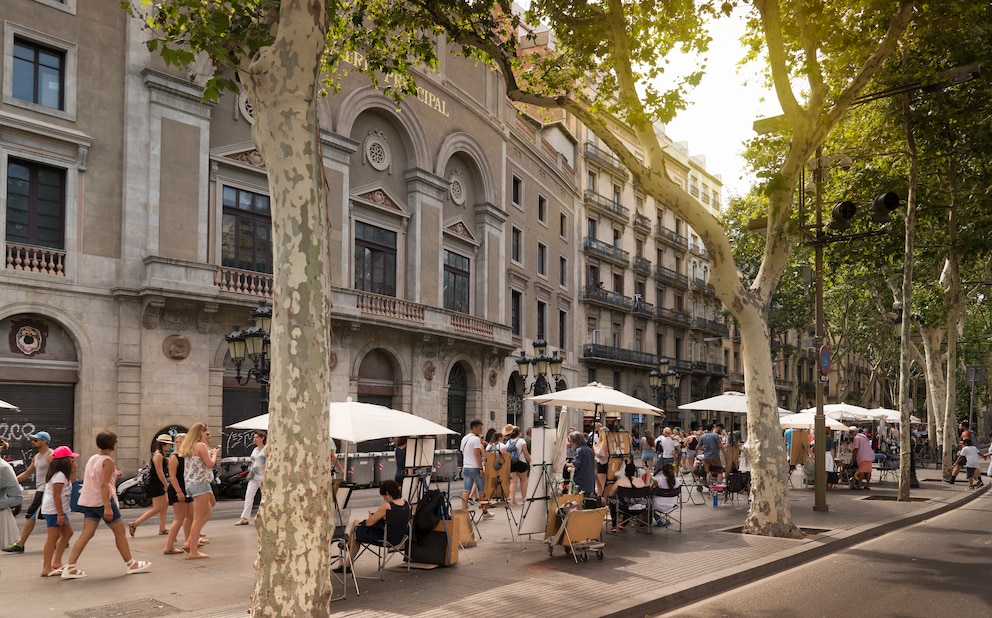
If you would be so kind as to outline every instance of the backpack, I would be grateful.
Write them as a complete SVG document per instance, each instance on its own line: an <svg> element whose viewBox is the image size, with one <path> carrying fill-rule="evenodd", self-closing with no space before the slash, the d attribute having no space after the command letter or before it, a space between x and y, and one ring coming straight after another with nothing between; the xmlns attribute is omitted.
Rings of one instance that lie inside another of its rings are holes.
<svg viewBox="0 0 992 618"><path fill-rule="evenodd" d="M426 490L418 503L413 520L413 538L415 542L419 542L429 534L442 519L451 519L450 510L450 504L447 494L437 489Z"/></svg>
<svg viewBox="0 0 992 618"><path fill-rule="evenodd" d="M660 437L656 439L655 444L655 453L659 455L663 454L664 449L661 442L661 438Z"/></svg>
<svg viewBox="0 0 992 618"><path fill-rule="evenodd" d="M139 470L136 476L136 481L138 485L142 487L146 487L149 483L151 478L151 471L152 465L149 461L145 466L140 469Z"/></svg>
<svg viewBox="0 0 992 618"><path fill-rule="evenodd" d="M517 439L512 439L507 443L506 452L511 455L511 463L518 461L520 456L520 451L517 447L517 442L520 438L515 438Z"/></svg>

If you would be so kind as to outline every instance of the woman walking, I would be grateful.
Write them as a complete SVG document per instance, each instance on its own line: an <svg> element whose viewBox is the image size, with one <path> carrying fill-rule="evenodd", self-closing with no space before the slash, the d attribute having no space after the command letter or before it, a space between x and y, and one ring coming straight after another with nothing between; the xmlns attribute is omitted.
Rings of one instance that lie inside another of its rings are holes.
<svg viewBox="0 0 992 618"><path fill-rule="evenodd" d="M117 438L116 434L110 431L102 431L96 437L96 443L99 453L88 460L84 473L83 484L78 501L83 510L84 524L81 536L72 549L68 563L62 571L61 575L62 579L76 579L86 577L87 573L78 569L76 565L79 557L94 534L100 521L104 521L114 534L117 549L126 564L126 574L134 574L149 570L151 561L140 561L133 558L130 551L124 526L116 500L115 481L117 474L116 464L111 455L116 448Z"/></svg>
<svg viewBox="0 0 992 618"><path fill-rule="evenodd" d="M256 494L260 488L264 474L266 462L265 449L267 441L267 432L263 430L256 430L253 437L255 447L250 456L251 460L250 477L247 484L243 510L240 518L235 525L248 525Z"/></svg>
<svg viewBox="0 0 992 618"><path fill-rule="evenodd" d="M63 445L53 450L52 458L47 474L41 509L41 513L47 524L47 537L43 551L43 566L41 574L44 577L60 576L63 569L62 557L73 531L68 517L72 482L76 479L78 453L74 453L71 448Z"/></svg>
<svg viewBox="0 0 992 618"><path fill-rule="evenodd" d="M169 504L173 506L173 523L169 529L165 548L162 554L183 554L184 550L175 547L179 531L184 530L184 539L189 539L192 522L192 498L186 495L184 472L185 472L185 460L176 452L181 446L186 436L185 432L175 435L175 443L176 447L168 459L169 480L168 495Z"/></svg>
<svg viewBox="0 0 992 618"><path fill-rule="evenodd" d="M168 482L166 474L166 461L167 451L173 447L173 438L168 434L161 434L157 436L155 450L152 456L151 465L151 473L147 484L145 488L146 494L152 501L152 506L137 519L129 523L128 529L131 537L134 537L137 527L146 520L157 514L159 518L159 535L164 535L168 533L166 526L166 518L169 504L166 489Z"/></svg>
<svg viewBox="0 0 992 618"><path fill-rule="evenodd" d="M509 431L505 426L503 431L508 432L509 437L506 443L506 452L511 454L509 501L511 505L516 505L515 499L516 487L520 487L521 505L526 499L530 461L530 456L525 439L521 437L521 429L516 426L509 426Z"/></svg>
<svg viewBox="0 0 992 618"><path fill-rule="evenodd" d="M653 434L650 430L645 430L640 440L641 458L641 464L644 469L644 474L649 477L653 475L654 468L655 446L655 438Z"/></svg>
<svg viewBox="0 0 992 618"><path fill-rule="evenodd" d="M213 497L211 486L213 478L212 470L216 464L219 447L209 448L211 435L205 423L199 422L192 426L178 451L179 455L185 459L185 468L184 475L187 495L193 498L193 520L190 532L183 549L188 552L188 559L200 559L209 558L209 555L199 551L199 535L212 513Z"/></svg>

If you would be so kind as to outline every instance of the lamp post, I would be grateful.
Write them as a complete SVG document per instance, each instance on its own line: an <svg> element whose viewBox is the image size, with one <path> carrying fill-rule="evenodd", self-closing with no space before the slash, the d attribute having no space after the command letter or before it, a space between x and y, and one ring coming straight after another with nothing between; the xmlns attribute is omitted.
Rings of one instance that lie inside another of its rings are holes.
<svg viewBox="0 0 992 618"><path fill-rule="evenodd" d="M225 337L228 345L229 354L236 367L235 381L240 385L244 385L253 379L260 385L261 391L260 409L262 413L268 412L268 389L270 370L270 343L269 330L271 326L272 311L262 299L251 312L247 327L243 329L238 325L234 325L230 334ZM246 359L250 361L251 366L242 376L242 366Z"/></svg>
<svg viewBox="0 0 992 618"><path fill-rule="evenodd" d="M524 394L532 393L537 396L555 391L552 383L548 378L549 371L555 384L560 379L563 361L558 352L554 352L552 358L546 355L548 345L545 339L541 338L533 342L534 357L530 359L522 349L516 362L518 371L525 383ZM545 427L544 412L544 406L538 406L538 417L534 423L535 427ZM532 365L534 369L534 381L529 387L525 385Z"/></svg>
<svg viewBox="0 0 992 618"><path fill-rule="evenodd" d="M677 402L677 390L679 387L681 379L681 375L674 370L670 369L670 363L669 359L663 357L659 360L657 369L652 370L649 375L649 383L654 393L655 397L662 409L663 415L667 420L667 400L670 398Z"/></svg>

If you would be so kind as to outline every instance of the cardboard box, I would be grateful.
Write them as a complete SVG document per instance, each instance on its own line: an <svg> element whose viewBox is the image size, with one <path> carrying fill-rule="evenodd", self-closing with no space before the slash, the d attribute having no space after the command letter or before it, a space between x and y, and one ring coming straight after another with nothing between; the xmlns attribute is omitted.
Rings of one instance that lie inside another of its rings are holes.
<svg viewBox="0 0 992 618"><path fill-rule="evenodd" d="M461 509L452 509L452 517L453 527L456 528L457 535L461 545L465 547L472 547L476 546L476 541L473 528L471 524L469 512Z"/></svg>
<svg viewBox="0 0 992 618"><path fill-rule="evenodd" d="M435 564L441 566L447 566L457 564L459 547L458 542L458 526L451 520L442 520L435 527L420 543L411 543L411 558L413 563L420 563Z"/></svg>

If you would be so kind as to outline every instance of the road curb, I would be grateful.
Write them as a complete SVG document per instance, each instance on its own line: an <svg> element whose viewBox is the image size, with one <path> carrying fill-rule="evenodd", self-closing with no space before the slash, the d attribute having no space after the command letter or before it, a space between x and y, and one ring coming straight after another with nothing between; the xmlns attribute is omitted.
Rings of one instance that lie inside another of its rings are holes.
<svg viewBox="0 0 992 618"><path fill-rule="evenodd" d="M654 616L690 605L699 601L743 586L888 533L934 517L971 502L990 490L985 486L981 490L969 492L954 500L939 503L902 516L892 518L870 525L848 530L835 536L827 533L806 539L796 540L797 546L791 549L780 551L765 558L726 568L722 571L691 579L684 584L657 597L608 614L604 614L602 618L642 618L646 616Z"/></svg>

